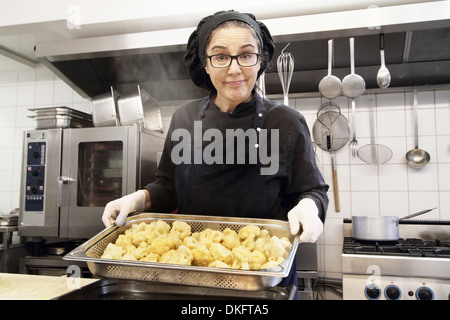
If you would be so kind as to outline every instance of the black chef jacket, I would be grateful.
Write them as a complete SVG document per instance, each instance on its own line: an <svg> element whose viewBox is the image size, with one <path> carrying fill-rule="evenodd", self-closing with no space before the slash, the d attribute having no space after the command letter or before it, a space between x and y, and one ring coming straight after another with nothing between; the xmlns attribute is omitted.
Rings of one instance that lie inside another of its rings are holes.
<svg viewBox="0 0 450 320"><path fill-rule="evenodd" d="M283 104L268 100L264 100L265 114L264 129L279 129L279 164L277 173L264 176L266 200L266 206L269 218L286 220L288 212L303 198L311 198L316 204L319 210L319 216L324 222L328 204L327 192L328 188L316 164L310 133L304 118L299 112ZM203 105L209 100L209 105L205 113L201 115L203 132L209 128L216 128L222 132L225 138L225 129L241 129L246 130L254 126L256 93L250 102L239 104L231 114L223 112L207 97L187 102L180 106L173 115L156 175L156 180L145 187L150 192L151 212L173 212L177 207L177 198L175 192L174 179L175 165L171 158L172 147L180 142L170 140L175 129L183 128L192 132L194 123ZM209 195L215 197L221 195ZM202 142L207 145L209 142Z"/></svg>

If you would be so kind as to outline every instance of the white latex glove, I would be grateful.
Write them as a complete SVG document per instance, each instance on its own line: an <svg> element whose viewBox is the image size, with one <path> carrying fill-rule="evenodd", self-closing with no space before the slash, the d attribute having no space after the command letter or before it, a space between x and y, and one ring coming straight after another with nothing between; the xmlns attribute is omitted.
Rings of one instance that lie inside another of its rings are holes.
<svg viewBox="0 0 450 320"><path fill-rule="evenodd" d="M292 235L298 235L301 226L302 232L299 239L300 242L316 242L323 230L323 224L318 215L318 209L314 201L308 198L304 198L293 208L288 212L288 218L290 226L290 230Z"/></svg>
<svg viewBox="0 0 450 320"><path fill-rule="evenodd" d="M139 212L144 210L145 206L146 195L143 190L139 190L135 192L118 199L112 201L108 203L105 208L102 217L102 221L107 228L115 222L117 226L121 226L125 221L128 215L133 212Z"/></svg>

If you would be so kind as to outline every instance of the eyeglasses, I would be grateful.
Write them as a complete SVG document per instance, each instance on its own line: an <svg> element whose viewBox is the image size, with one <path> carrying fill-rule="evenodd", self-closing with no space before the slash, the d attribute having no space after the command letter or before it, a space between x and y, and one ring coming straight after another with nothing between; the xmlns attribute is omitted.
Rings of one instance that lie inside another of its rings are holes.
<svg viewBox="0 0 450 320"><path fill-rule="evenodd" d="M258 61L260 54L256 53L245 53L233 56L231 55L220 54L208 56L206 57L210 59L211 66L215 68L225 68L231 65L233 58L237 61L238 65L242 67L250 67L256 65Z"/></svg>

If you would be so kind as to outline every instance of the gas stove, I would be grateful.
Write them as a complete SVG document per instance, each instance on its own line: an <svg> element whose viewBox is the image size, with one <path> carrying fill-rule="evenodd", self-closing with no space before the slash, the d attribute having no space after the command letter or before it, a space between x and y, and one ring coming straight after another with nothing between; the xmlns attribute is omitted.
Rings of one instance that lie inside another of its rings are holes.
<svg viewBox="0 0 450 320"><path fill-rule="evenodd" d="M352 228L350 220L344 220L344 240L342 253L343 299L364 299L375 300L382 299L393 300L408 299L429 300L433 299L440 300L450 299L450 222L415 221L403 222L399 225L400 240L392 242L375 242L361 241L351 238L351 232Z"/></svg>

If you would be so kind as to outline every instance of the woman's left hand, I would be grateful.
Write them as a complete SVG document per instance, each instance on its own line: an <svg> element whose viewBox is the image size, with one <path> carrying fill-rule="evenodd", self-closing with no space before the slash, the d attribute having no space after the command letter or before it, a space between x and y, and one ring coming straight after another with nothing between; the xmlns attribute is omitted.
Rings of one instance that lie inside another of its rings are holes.
<svg viewBox="0 0 450 320"><path fill-rule="evenodd" d="M304 198L293 208L288 212L288 219L289 221L291 234L297 235L301 229L302 231L299 238L299 242L309 242L313 243L316 242L323 230L323 224L318 215L318 209L314 201L308 198Z"/></svg>

